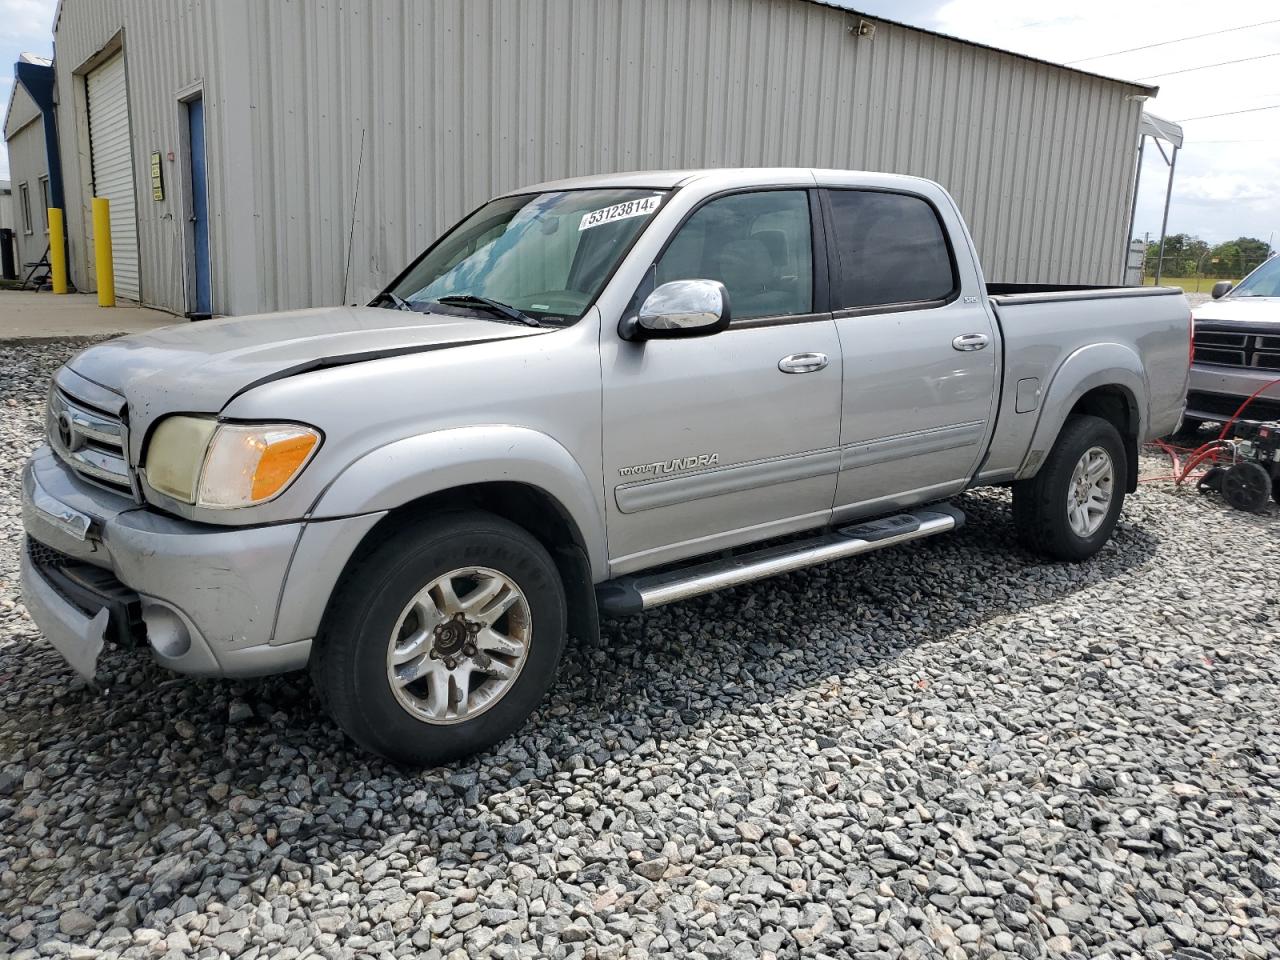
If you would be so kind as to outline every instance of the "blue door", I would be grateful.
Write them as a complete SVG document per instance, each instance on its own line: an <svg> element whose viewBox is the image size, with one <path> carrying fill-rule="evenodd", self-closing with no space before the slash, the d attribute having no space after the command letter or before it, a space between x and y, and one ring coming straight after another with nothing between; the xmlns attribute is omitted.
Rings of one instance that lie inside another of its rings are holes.
<svg viewBox="0 0 1280 960"><path fill-rule="evenodd" d="M204 112L202 99L198 98L188 102L190 178L192 192L191 219L193 257L192 274L194 278L195 294L192 314L199 316L212 315L211 278L209 251L207 174L206 168Z"/></svg>

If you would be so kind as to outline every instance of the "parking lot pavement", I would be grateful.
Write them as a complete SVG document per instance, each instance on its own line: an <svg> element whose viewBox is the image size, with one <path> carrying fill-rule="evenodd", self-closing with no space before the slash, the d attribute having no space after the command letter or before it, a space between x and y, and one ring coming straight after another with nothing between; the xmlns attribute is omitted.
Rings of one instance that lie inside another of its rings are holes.
<svg viewBox="0 0 1280 960"><path fill-rule="evenodd" d="M142 332L185 320L162 311L130 305L121 300L116 307L104 308L98 306L96 294L75 294L55 295L47 292L0 290L0 342L18 339L40 339Z"/></svg>
<svg viewBox="0 0 1280 960"><path fill-rule="evenodd" d="M17 597L18 466L37 439L46 379L72 344L0 349L0 380L9 385L0 428L0 955L84 955L243 957L649 957L1280 957L1280 517L1236 514L1212 500L1146 484L1129 503L1112 546L1083 566L1041 563L1013 545L1003 491L961 497L971 522L955 535L777 579L608 625L599 643L570 649L551 699L527 728L493 752L452 768L413 773L358 755L320 711L303 676L247 683L178 679L123 651L108 655L109 690L86 690L38 635Z"/></svg>

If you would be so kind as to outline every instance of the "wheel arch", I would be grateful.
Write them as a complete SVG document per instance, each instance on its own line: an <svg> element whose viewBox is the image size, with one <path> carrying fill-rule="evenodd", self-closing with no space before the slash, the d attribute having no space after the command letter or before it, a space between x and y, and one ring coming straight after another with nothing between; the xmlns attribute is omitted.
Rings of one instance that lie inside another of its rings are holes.
<svg viewBox="0 0 1280 960"><path fill-rule="evenodd" d="M1110 422L1118 430L1124 445L1127 463L1126 490L1131 493L1136 491L1139 470L1138 459L1139 414L1136 400L1131 392L1119 383L1092 388L1079 398L1069 411L1067 417L1080 414L1091 415Z"/></svg>
<svg viewBox="0 0 1280 960"><path fill-rule="evenodd" d="M519 481L488 481L439 490L414 499L389 511L366 533L345 565L349 568L399 529L441 514L473 510L493 514L527 531L547 549L555 563L565 589L570 634L585 639L594 639L599 629L594 586L587 546L582 533L569 511L545 490Z"/></svg>
<svg viewBox="0 0 1280 960"><path fill-rule="evenodd" d="M1042 408L1043 412L1016 478L1023 479L1035 476L1070 416L1081 414L1094 415L1111 422L1122 436L1128 463L1126 487L1129 493L1136 489L1138 470L1138 448L1146 428L1147 414L1143 398L1147 396L1146 380L1140 358L1131 348L1116 343L1101 343L1081 348L1064 361L1050 383Z"/></svg>
<svg viewBox="0 0 1280 960"><path fill-rule="evenodd" d="M570 631L580 637L594 637L598 631L593 582L607 571L607 551L602 512L583 471L570 452L550 436L527 428L497 426L459 428L403 439L377 449L356 460L325 489L313 509L313 519L377 513L385 513L362 537L343 566L344 570L398 527L441 512L473 508L495 514L525 529L547 548L555 561L565 587L570 614Z"/></svg>

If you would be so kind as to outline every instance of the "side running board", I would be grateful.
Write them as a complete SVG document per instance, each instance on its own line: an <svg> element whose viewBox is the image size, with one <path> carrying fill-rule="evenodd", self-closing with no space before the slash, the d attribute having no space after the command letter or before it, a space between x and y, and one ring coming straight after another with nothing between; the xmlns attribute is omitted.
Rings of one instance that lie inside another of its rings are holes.
<svg viewBox="0 0 1280 960"><path fill-rule="evenodd" d="M954 530L964 525L964 513L949 504L934 504L913 511L836 529L821 535L660 573L621 578L599 584L596 589L599 609L604 616L626 616L666 604L830 561L851 557Z"/></svg>

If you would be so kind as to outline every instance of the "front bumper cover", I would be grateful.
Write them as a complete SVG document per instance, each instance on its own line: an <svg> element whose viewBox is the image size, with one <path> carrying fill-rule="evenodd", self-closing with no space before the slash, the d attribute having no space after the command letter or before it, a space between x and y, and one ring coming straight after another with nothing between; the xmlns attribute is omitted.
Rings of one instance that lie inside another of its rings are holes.
<svg viewBox="0 0 1280 960"><path fill-rule="evenodd" d="M125 496L93 486L70 473L46 447L39 448L23 472L23 523L31 544L24 551L21 570L24 602L36 623L78 673L92 679L101 647L110 639L134 638L149 645L157 662L177 672L200 675L248 676L278 673L306 666L313 636L275 637L274 626L292 556L305 525L300 523L253 527L212 527L166 516L141 507ZM60 569L86 590L78 593L59 579ZM130 602L144 627L131 623ZM94 567L105 575L92 576Z"/></svg>

